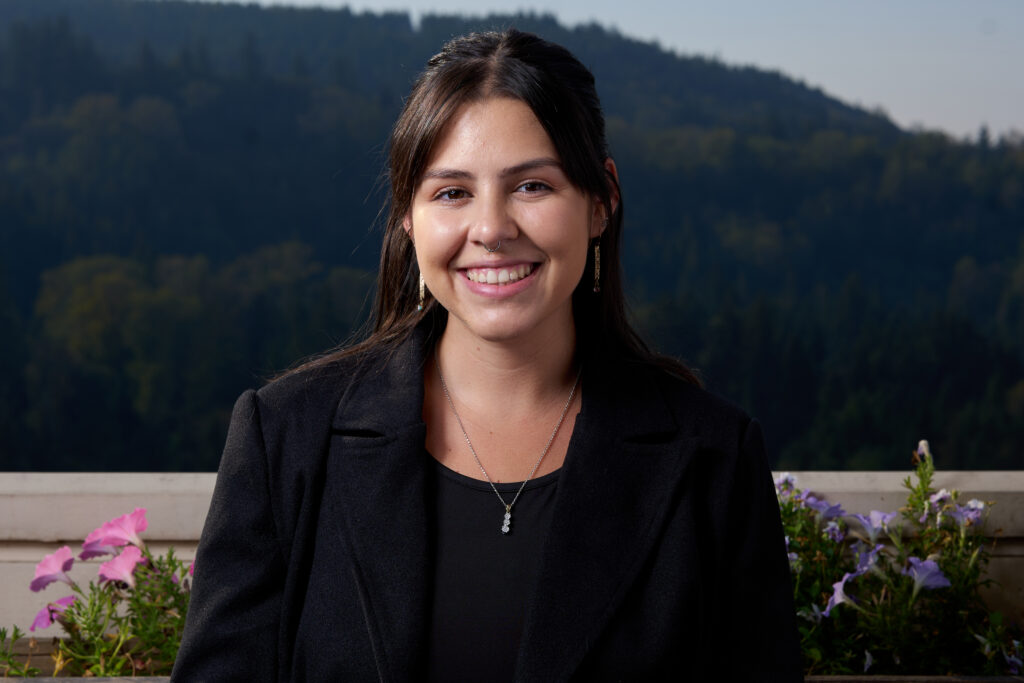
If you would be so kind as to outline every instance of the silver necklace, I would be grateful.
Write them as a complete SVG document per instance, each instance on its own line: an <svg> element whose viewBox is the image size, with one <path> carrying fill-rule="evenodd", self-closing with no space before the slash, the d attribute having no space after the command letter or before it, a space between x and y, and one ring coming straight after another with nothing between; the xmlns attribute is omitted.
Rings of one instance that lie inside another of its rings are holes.
<svg viewBox="0 0 1024 683"><path fill-rule="evenodd" d="M507 503L489 476L471 442L470 438L456 409L446 384L440 365L437 349L435 348L435 363L444 394L461 430L465 440L479 468L504 508L504 516L501 530L502 534L508 534L510 530L512 509L529 480L533 477L547 453L565 418L569 408L575 396L581 375L581 369L577 373L571 392L561 412L560 416L539 457L528 476L522 483L512 500Z"/></svg>

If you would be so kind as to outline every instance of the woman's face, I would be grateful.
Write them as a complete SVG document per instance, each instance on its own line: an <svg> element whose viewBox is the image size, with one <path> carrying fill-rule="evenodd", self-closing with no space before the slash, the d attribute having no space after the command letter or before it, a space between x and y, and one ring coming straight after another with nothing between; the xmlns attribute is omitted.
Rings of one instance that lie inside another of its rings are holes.
<svg viewBox="0 0 1024 683"><path fill-rule="evenodd" d="M519 100L499 96L465 104L455 115L436 144L404 224L414 241L419 268L431 293L449 313L449 326L456 325L479 339L498 342L529 338L540 340L573 333L571 297L584 271L590 239L601 234L604 208L569 182L554 146L530 108Z"/></svg>

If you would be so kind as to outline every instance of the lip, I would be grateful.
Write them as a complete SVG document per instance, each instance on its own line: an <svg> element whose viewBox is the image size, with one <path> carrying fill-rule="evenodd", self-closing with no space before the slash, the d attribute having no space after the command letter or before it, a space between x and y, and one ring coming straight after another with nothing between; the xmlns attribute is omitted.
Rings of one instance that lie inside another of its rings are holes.
<svg viewBox="0 0 1024 683"><path fill-rule="evenodd" d="M544 263L519 260L502 260L464 266L457 269L460 281L472 292L483 297L495 299L501 299L514 296L527 289L532 285L536 278L538 271L542 269ZM467 274L467 270L475 268L507 268L527 264L532 266L531 272L521 279L504 284L488 284L470 280Z"/></svg>

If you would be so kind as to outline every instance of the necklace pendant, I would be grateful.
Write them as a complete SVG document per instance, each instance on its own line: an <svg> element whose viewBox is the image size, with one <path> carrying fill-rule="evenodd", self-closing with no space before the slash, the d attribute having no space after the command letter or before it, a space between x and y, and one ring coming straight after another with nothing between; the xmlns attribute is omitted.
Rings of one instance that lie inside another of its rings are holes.
<svg viewBox="0 0 1024 683"><path fill-rule="evenodd" d="M510 531L511 516L510 507L511 506L507 506L502 525L501 530L502 533L507 535Z"/></svg>

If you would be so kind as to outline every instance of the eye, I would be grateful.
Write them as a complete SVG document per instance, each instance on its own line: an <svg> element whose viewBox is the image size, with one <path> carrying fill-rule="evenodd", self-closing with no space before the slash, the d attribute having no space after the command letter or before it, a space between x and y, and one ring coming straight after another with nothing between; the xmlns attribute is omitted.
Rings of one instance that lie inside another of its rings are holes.
<svg viewBox="0 0 1024 683"><path fill-rule="evenodd" d="M536 194L546 192L552 189L548 184L540 181L528 181L521 184L516 190L528 194Z"/></svg>
<svg viewBox="0 0 1024 683"><path fill-rule="evenodd" d="M464 189L448 187L450 188L445 188L437 192L434 196L434 200L449 201L453 202L463 199L469 195Z"/></svg>
<svg viewBox="0 0 1024 683"><path fill-rule="evenodd" d="M457 202L466 199L469 195L466 190L459 187L445 187L437 192L433 199L443 202Z"/></svg>

